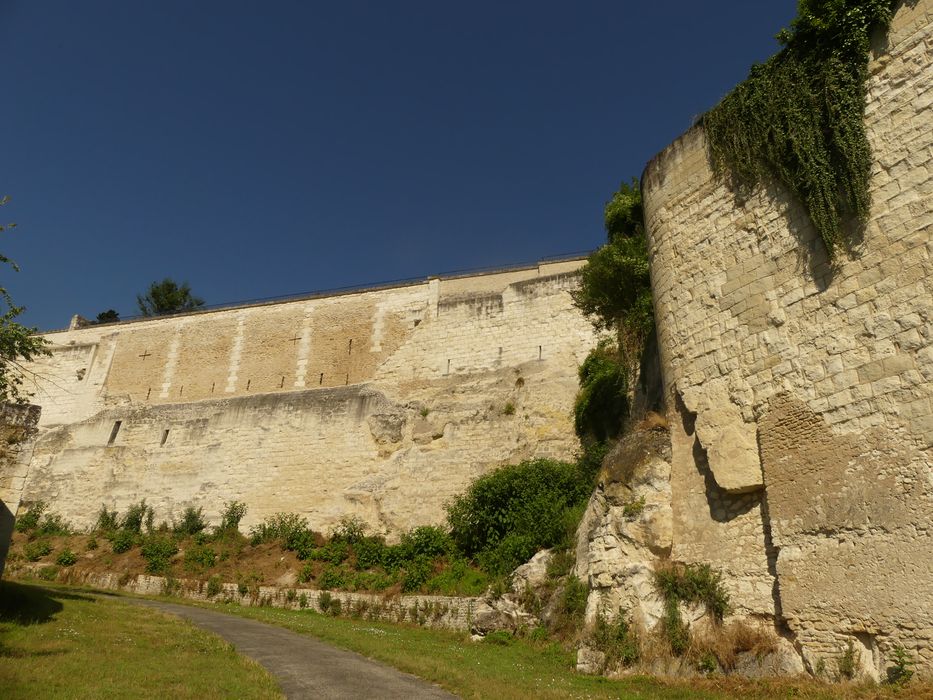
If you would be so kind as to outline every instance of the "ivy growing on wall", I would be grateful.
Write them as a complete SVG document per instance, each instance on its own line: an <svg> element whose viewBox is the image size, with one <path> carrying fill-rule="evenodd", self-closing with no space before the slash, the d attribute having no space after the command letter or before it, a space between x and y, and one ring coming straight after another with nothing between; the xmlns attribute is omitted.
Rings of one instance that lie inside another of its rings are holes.
<svg viewBox="0 0 933 700"><path fill-rule="evenodd" d="M871 32L888 27L897 0L798 0L798 15L790 27L777 35L783 49L765 63L753 67L748 78L702 118L716 175L728 178L737 189L750 190L770 180L778 180L792 192L804 206L831 256L868 218L870 200L868 189L872 155L864 127L864 118Z"/></svg>

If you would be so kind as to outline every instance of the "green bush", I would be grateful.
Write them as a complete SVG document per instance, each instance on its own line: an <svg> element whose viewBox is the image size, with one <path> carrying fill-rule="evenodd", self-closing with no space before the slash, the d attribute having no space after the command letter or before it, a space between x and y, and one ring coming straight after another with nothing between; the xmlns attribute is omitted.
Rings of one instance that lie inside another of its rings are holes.
<svg viewBox="0 0 933 700"><path fill-rule="evenodd" d="M454 548L454 543L450 536L443 528L436 526L421 526L401 535L400 544L403 552L408 559L413 559L417 557L435 557L449 554Z"/></svg>
<svg viewBox="0 0 933 700"><path fill-rule="evenodd" d="M333 589L342 589L346 587L346 579L345 572L336 566L330 565L325 566L317 582L320 589L324 590Z"/></svg>
<svg viewBox="0 0 933 700"><path fill-rule="evenodd" d="M342 540L332 540L322 547L318 547L310 551L307 558L313 560L327 562L333 565L338 565L344 562L349 556L349 546L347 542Z"/></svg>
<svg viewBox="0 0 933 700"><path fill-rule="evenodd" d="M127 532L138 534L142 532L143 525L146 521L151 524L152 516L152 509L145 504L145 498L137 504L134 504L129 507L120 522L120 528Z"/></svg>
<svg viewBox="0 0 933 700"><path fill-rule="evenodd" d="M45 566L40 569L37 574L40 579L48 581L53 581L57 578L59 571L59 566Z"/></svg>
<svg viewBox="0 0 933 700"><path fill-rule="evenodd" d="M304 564L304 565L298 574L298 581L301 583L306 583L312 580L314 575L313 565L309 562Z"/></svg>
<svg viewBox="0 0 933 700"><path fill-rule="evenodd" d="M117 554L129 551L137 542L139 538L139 534L131 531L121 529L113 533L111 540L112 547L112 551Z"/></svg>
<svg viewBox="0 0 933 700"><path fill-rule="evenodd" d="M38 527L39 521L47 506L44 501L37 501L30 506L26 513L20 516L16 519L15 530L21 533L26 533L36 529Z"/></svg>
<svg viewBox="0 0 933 700"><path fill-rule="evenodd" d="M153 574L158 574L166 572L170 567L171 558L178 552L178 548L175 542L172 538L160 535L150 535L144 539L141 548L141 553L146 562L146 572Z"/></svg>
<svg viewBox="0 0 933 700"><path fill-rule="evenodd" d="M215 550L209 546L205 545L195 545L186 549L184 556L184 562L186 569L194 571L212 568L216 565L217 559L217 555Z"/></svg>
<svg viewBox="0 0 933 700"><path fill-rule="evenodd" d="M98 549L98 543L96 538L92 536L87 541L85 547L87 551L92 551Z"/></svg>
<svg viewBox="0 0 933 700"><path fill-rule="evenodd" d="M250 531L250 543L256 545L279 541L286 550L292 551L299 550L309 544L314 545L314 536L308 525L307 520L294 513L286 513L280 512L268 517L261 523L253 527Z"/></svg>
<svg viewBox="0 0 933 700"><path fill-rule="evenodd" d="M303 609L307 608L308 604L308 597L306 593L301 593L298 598L299 609Z"/></svg>
<svg viewBox="0 0 933 700"><path fill-rule="evenodd" d="M679 604L703 604L708 614L717 622L721 622L729 607L729 597L722 583L721 574L712 570L709 565L693 565L677 563L671 563L655 572L654 579L655 588L664 600L664 615L661 621L662 628L673 653L679 656L685 653L689 646L690 639L689 626L683 621Z"/></svg>
<svg viewBox="0 0 933 700"><path fill-rule="evenodd" d="M71 529L61 516L56 514L47 513L34 531L34 535L39 536L58 536L71 534Z"/></svg>
<svg viewBox="0 0 933 700"><path fill-rule="evenodd" d="M627 667L639 660L640 650L638 637L626 618L624 611L620 609L614 621L609 621L604 614L598 614L592 636L592 642L594 647L605 654L606 667L611 667L620 662Z"/></svg>
<svg viewBox="0 0 933 700"><path fill-rule="evenodd" d="M886 683L894 685L903 685L909 682L914 674L913 668L914 663L910 658L905 648L901 646L894 646L892 651L893 657L893 666L886 668Z"/></svg>
<svg viewBox="0 0 933 700"><path fill-rule="evenodd" d="M94 527L95 531L110 532L117 530L119 526L118 510L108 510L106 506L102 504Z"/></svg>
<svg viewBox="0 0 933 700"><path fill-rule="evenodd" d="M366 525L360 518L353 516L342 518L339 524L331 534L331 540L353 544L358 542L366 536Z"/></svg>
<svg viewBox="0 0 933 700"><path fill-rule="evenodd" d="M216 575L209 577L206 588L206 594L208 598L212 598L220 593L223 589L222 583L220 577Z"/></svg>
<svg viewBox="0 0 933 700"><path fill-rule="evenodd" d="M432 572L432 560L425 556L417 556L406 564L405 571L402 581L402 590L406 593L411 593L419 591L425 584L431 576Z"/></svg>
<svg viewBox="0 0 933 700"><path fill-rule="evenodd" d="M325 591L320 594L318 601L318 605L321 612L325 614L329 612L331 603L333 599L330 593Z"/></svg>
<svg viewBox="0 0 933 700"><path fill-rule="evenodd" d="M356 568L361 571L373 568L382 564L384 553L386 546L383 538L375 536L368 536L362 538L353 544L353 550L356 560Z"/></svg>
<svg viewBox="0 0 933 700"><path fill-rule="evenodd" d="M446 506L451 540L466 556L476 556L485 570L494 574L506 573L525 561L538 550L556 545L566 537L567 523L563 516L588 500L592 487L591 477L579 465L544 459L540 459L500 468L475 480L466 491Z"/></svg>
<svg viewBox="0 0 933 700"><path fill-rule="evenodd" d="M207 528L207 523L203 516L203 509L200 507L187 506L183 512L182 518L178 523L174 523L172 529L175 534L179 536L196 536Z"/></svg>
<svg viewBox="0 0 933 700"><path fill-rule="evenodd" d="M226 503L221 515L221 523L217 526L215 534L235 533L239 533L239 525L247 510L246 504L238 501L231 501Z"/></svg>
<svg viewBox="0 0 933 700"><path fill-rule="evenodd" d="M36 540L38 541L28 542L24 548L24 557L31 562L35 562L51 553L53 549L50 543L45 540Z"/></svg>
<svg viewBox="0 0 933 700"><path fill-rule="evenodd" d="M78 556L69 548L67 548L61 552L56 559L56 563L61 566L71 566L78 562Z"/></svg>
<svg viewBox="0 0 933 700"><path fill-rule="evenodd" d="M592 438L599 442L617 437L629 415L628 384L628 373L625 364L616 347L601 343L597 348L591 351L578 370L580 387L574 403L574 424L577 435L582 439Z"/></svg>

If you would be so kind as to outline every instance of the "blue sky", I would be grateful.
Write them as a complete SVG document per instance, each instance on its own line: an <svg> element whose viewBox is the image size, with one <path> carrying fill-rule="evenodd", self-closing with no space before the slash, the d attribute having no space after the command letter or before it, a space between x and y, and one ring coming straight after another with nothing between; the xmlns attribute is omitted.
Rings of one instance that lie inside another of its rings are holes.
<svg viewBox="0 0 933 700"><path fill-rule="evenodd" d="M135 314L135 294L165 276L187 281L212 304L521 262L595 248L603 242L602 206L621 181L639 175L646 162L778 48L773 36L795 15L795 2L711 1L703 3L413 1L339 2L163 0L0 0L0 44L4 63L0 193L11 197L0 218L19 223L15 233L0 240L0 248L23 268L0 279L27 309L24 322L47 329L65 326L73 312L91 317L112 306L125 315Z"/></svg>

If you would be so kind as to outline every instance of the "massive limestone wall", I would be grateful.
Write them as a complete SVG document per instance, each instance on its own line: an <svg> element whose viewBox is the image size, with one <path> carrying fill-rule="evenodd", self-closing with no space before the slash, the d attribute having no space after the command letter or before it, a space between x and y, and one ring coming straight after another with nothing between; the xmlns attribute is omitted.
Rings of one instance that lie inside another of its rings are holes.
<svg viewBox="0 0 933 700"><path fill-rule="evenodd" d="M933 0L901 4L886 40L877 39L870 70L866 124L875 159L871 179L872 215L863 237L851 255L831 262L802 208L776 185L741 201L711 174L702 127L690 130L649 164L643 182L657 321L672 437L673 559L709 563L722 570L738 612L774 618L788 630L812 670L822 658L831 671L850 640L865 671L876 676L890 660L892 647L902 644L927 675L933 672L933 120Z"/></svg>
<svg viewBox="0 0 933 700"><path fill-rule="evenodd" d="M178 516L186 505L201 506L215 518L226 500L248 503L245 527L279 511L299 512L324 531L346 516L357 516L390 535L413 526L443 521L443 503L464 489L474 477L502 464L537 456L568 458L577 450L571 419L577 367L596 340L592 329L571 303L579 259L490 274L427 280L423 283L49 333L54 355L29 367L38 376L34 400L44 408L23 502L43 500L76 525L91 525L101 504L121 509L142 498L155 508L156 521Z"/></svg>

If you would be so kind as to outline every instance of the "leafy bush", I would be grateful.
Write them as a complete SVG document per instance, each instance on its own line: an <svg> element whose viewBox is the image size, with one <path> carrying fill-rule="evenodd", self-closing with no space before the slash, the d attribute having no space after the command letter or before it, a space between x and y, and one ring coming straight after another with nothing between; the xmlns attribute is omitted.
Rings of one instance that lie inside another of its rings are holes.
<svg viewBox="0 0 933 700"><path fill-rule="evenodd" d="M450 536L443 528L436 526L421 526L401 535L400 544L403 552L408 559L419 557L436 557L450 553L455 548Z"/></svg>
<svg viewBox="0 0 933 700"><path fill-rule="evenodd" d="M477 556L484 569L491 573L506 573L525 561L538 550L554 546L565 537L567 527L563 517L567 511L586 503L592 488L592 480L578 465L544 459L538 459L500 468L475 480L466 491L447 505L447 519L450 526L450 538L466 556Z"/></svg>
<svg viewBox="0 0 933 700"><path fill-rule="evenodd" d="M661 595L667 600L673 599L690 604L704 604L708 613L717 621L721 621L729 608L729 597L723 586L721 575L706 564L694 565L674 563L655 571L655 585Z"/></svg>
<svg viewBox="0 0 933 700"><path fill-rule="evenodd" d="M306 593L300 593L298 599L299 609L303 609L307 608L308 602L308 597Z"/></svg>
<svg viewBox="0 0 933 700"><path fill-rule="evenodd" d="M335 566L330 565L325 566L318 580L318 587L323 590L334 589L340 589L345 588L346 582L345 573L339 568Z"/></svg>
<svg viewBox="0 0 933 700"><path fill-rule="evenodd" d="M356 559L356 568L359 570L365 570L373 568L382 564L384 552L386 546L383 538L375 536L367 536L354 543L353 549Z"/></svg>
<svg viewBox="0 0 933 700"><path fill-rule="evenodd" d="M664 615L661 621L662 628L673 653L680 656L689 648L690 634L688 625L683 621L680 610L680 603L704 605L708 614L717 622L721 622L729 607L729 597L722 584L721 574L712 570L709 565L695 565L672 563L655 571L654 580L655 587L664 600Z"/></svg>
<svg viewBox="0 0 933 700"><path fill-rule="evenodd" d="M61 566L71 566L78 562L78 556L69 548L67 548L61 552L56 559L56 563Z"/></svg>
<svg viewBox="0 0 933 700"><path fill-rule="evenodd" d="M53 581L57 578L59 571L59 566L45 566L40 569L37 574L40 579L48 581Z"/></svg>
<svg viewBox="0 0 933 700"><path fill-rule="evenodd" d="M96 550L98 547L98 543L95 537L92 536L87 540L86 545L86 550L89 551Z"/></svg>
<svg viewBox="0 0 933 700"><path fill-rule="evenodd" d="M909 682L914 674L913 668L914 663L910 658L905 648L901 646L894 646L892 653L894 658L893 665L886 669L886 682L895 685L903 685Z"/></svg>
<svg viewBox="0 0 933 700"><path fill-rule="evenodd" d="M250 530L250 542L254 545L278 541L280 541L285 550L296 551L305 556L316 544L315 535L308 525L307 520L293 513L281 513L281 512L267 518L261 523Z"/></svg>
<svg viewBox="0 0 933 700"><path fill-rule="evenodd" d="M624 611L620 609L615 619L611 621L602 613L597 616L591 640L594 648L605 653L605 670L614 666L619 663L627 667L638 661L640 654L639 642L638 637L626 618Z"/></svg>
<svg viewBox="0 0 933 700"><path fill-rule="evenodd" d="M71 534L71 529L61 516L56 514L47 513L34 531L34 535L39 536L49 536L66 535Z"/></svg>
<svg viewBox="0 0 933 700"><path fill-rule="evenodd" d="M418 591L428 580L432 573L432 560L425 556L417 556L406 564L405 569L405 573L402 580L402 590L406 593L410 593Z"/></svg>
<svg viewBox="0 0 933 700"><path fill-rule="evenodd" d="M338 565L345 561L349 556L349 546L346 541L338 540L332 540L321 547L317 547L309 552L307 558L314 560L327 562L333 565Z"/></svg>
<svg viewBox="0 0 933 700"><path fill-rule="evenodd" d="M173 525L173 530L176 535L183 536L194 536L200 533L206 529L208 523L204 520L202 507L195 508L192 506L187 506L184 511L181 520Z"/></svg>
<svg viewBox="0 0 933 700"><path fill-rule="evenodd" d="M53 549L50 543L45 540L37 540L26 544L24 548L24 557L28 560L26 561L34 562L50 554Z"/></svg>
<svg viewBox="0 0 933 700"><path fill-rule="evenodd" d="M165 573L170 568L170 560L179 551L173 539L160 535L150 535L142 542L141 553L146 562L146 572L153 574Z"/></svg>
<svg viewBox="0 0 933 700"><path fill-rule="evenodd" d="M313 565L310 563L306 563L298 573L298 581L301 583L306 583L312 580L314 574Z"/></svg>
<svg viewBox="0 0 933 700"><path fill-rule="evenodd" d="M333 599L330 593L325 591L320 594L318 601L318 605L321 612L325 614L329 612L331 603Z"/></svg>
<svg viewBox="0 0 933 700"><path fill-rule="evenodd" d="M21 533L26 533L36 529L39 523L39 521L47 506L44 501L37 501L30 506L26 513L20 516L16 519L15 530Z"/></svg>
<svg viewBox="0 0 933 700"><path fill-rule="evenodd" d="M206 588L206 594L209 599L219 594L223 589L220 577L215 575L208 580Z"/></svg>
<svg viewBox="0 0 933 700"><path fill-rule="evenodd" d="M193 571L207 569L211 568L216 565L217 559L217 555L215 550L209 546L205 545L195 545L186 549L184 556L184 563L186 568Z"/></svg>
<svg viewBox="0 0 933 700"><path fill-rule="evenodd" d="M597 348L591 351L578 370L580 387L574 406L574 425L577 435L582 439L590 437L600 442L617 437L629 415L628 384L628 371L616 347L601 343Z"/></svg>
<svg viewBox="0 0 933 700"><path fill-rule="evenodd" d="M109 532L117 530L119 526L118 514L117 510L108 510L106 506L102 505L97 518L95 526L95 531Z"/></svg>
<svg viewBox="0 0 933 700"><path fill-rule="evenodd" d="M345 517L341 519L340 523L331 535L331 540L336 541L345 542L349 544L353 544L358 542L366 536L366 525L362 520L355 516L353 517Z"/></svg>
<svg viewBox="0 0 933 700"><path fill-rule="evenodd" d="M152 515L152 509L145 504L145 498L137 504L134 504L129 507L120 522L120 528L124 531L137 534L141 533L144 522L149 522L151 525Z"/></svg>
<svg viewBox="0 0 933 700"><path fill-rule="evenodd" d="M226 503L221 515L221 521L216 530L218 534L234 532L238 532L240 522L247 512L247 508L246 504L238 501L231 501Z"/></svg>
<svg viewBox="0 0 933 700"><path fill-rule="evenodd" d="M485 643L503 646L510 646L514 640L513 634L506 630L494 630L485 635L482 641Z"/></svg>
<svg viewBox="0 0 933 700"><path fill-rule="evenodd" d="M129 551L138 541L139 535L130 531L121 529L114 533L111 539L112 551L117 554Z"/></svg>

